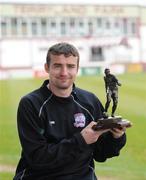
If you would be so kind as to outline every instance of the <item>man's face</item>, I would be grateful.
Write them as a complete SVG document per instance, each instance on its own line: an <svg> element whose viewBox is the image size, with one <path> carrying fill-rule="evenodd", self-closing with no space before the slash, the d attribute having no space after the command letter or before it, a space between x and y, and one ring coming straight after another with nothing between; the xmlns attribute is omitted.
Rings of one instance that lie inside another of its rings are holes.
<svg viewBox="0 0 146 180"><path fill-rule="evenodd" d="M48 68L49 77L50 85L53 91L54 88L59 90L60 89L69 89L72 87L73 81L74 83L78 71L77 62L78 57L71 56L67 57L66 58L63 54L59 55L52 55L51 53L51 59L50 64Z"/></svg>

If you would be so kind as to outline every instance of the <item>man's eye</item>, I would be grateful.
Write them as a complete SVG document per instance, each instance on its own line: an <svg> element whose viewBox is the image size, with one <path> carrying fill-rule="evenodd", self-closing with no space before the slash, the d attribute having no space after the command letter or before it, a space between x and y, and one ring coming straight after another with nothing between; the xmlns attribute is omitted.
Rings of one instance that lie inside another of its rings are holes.
<svg viewBox="0 0 146 180"><path fill-rule="evenodd" d="M55 69L56 68L62 67L58 64L54 65Z"/></svg>
<svg viewBox="0 0 146 180"><path fill-rule="evenodd" d="M68 65L68 68L75 68L77 66L73 65Z"/></svg>

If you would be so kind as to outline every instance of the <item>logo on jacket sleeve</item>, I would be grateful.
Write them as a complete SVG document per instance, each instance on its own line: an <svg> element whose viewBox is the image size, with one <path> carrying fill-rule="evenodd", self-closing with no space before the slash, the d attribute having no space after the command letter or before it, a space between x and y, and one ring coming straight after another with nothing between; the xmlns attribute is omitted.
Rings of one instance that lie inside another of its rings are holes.
<svg viewBox="0 0 146 180"><path fill-rule="evenodd" d="M78 113L74 115L75 121L74 126L77 127L85 127L85 125L86 119L84 114L82 113Z"/></svg>

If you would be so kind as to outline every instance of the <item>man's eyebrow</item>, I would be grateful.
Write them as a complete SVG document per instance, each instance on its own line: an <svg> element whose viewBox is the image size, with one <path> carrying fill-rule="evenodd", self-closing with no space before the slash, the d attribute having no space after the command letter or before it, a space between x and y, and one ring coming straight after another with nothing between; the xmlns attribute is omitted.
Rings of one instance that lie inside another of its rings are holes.
<svg viewBox="0 0 146 180"><path fill-rule="evenodd" d="M76 65L76 63L66 63L66 65ZM55 63L52 65L64 65L61 63Z"/></svg>

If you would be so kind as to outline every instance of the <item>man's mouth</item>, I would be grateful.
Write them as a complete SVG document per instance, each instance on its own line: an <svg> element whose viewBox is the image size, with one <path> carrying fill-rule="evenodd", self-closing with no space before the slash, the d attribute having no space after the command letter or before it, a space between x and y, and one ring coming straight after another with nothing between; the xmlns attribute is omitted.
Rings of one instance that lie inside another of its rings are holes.
<svg viewBox="0 0 146 180"><path fill-rule="evenodd" d="M67 78L59 78L59 80L63 81L67 81Z"/></svg>

